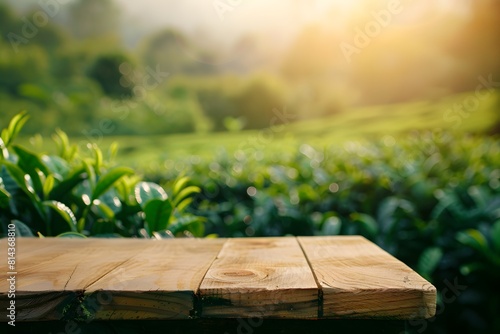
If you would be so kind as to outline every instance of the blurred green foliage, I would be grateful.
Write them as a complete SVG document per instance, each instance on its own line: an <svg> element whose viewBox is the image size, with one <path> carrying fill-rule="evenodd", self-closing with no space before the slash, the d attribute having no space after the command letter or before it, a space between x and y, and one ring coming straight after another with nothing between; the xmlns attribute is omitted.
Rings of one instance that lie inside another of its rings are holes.
<svg viewBox="0 0 500 334"><path fill-rule="evenodd" d="M88 76L99 83L104 93L112 97L125 99L131 97L133 93L132 90L132 82L123 83L126 79L120 71L120 66L127 66L128 60L124 55L119 54L117 55L103 55L98 57L91 66L88 72Z"/></svg>
<svg viewBox="0 0 500 334"><path fill-rule="evenodd" d="M3 20L0 26L0 107L4 110L0 116L0 121L5 124L20 110L28 109L37 120L37 124L28 124L24 133L49 135L61 124L65 124L65 131L72 136L81 136L97 141L104 136L125 134L132 135L217 131L226 130L223 119L230 117L242 120L242 126L250 128L268 127L273 108L284 106L287 88L276 77L258 75L244 78L227 75L206 77L214 68L204 63L194 60L179 52L182 48L191 49L190 41L181 32L173 30L160 31L144 41L137 55L125 50L113 33L116 22L108 22L108 17L114 17L116 9L112 1L77 1L69 7L68 14L71 38L61 26L51 22L43 27L36 28L35 37L13 44L9 34L22 32L23 22L18 21L7 5L0 5L0 16ZM100 124L104 121L113 123L104 130ZM93 16L92 24L82 17ZM27 14L27 19L34 15Z"/></svg>
<svg viewBox="0 0 500 334"><path fill-rule="evenodd" d="M158 31L133 33L121 26L121 9L114 0L99 1L76 1L47 9L36 2L25 6L0 5L0 123L6 124L19 110L29 110L38 124L28 124L24 133L49 135L62 123L70 136L89 137L87 133L98 133L93 138L116 135L168 134L192 132L223 131L236 128L257 129L269 127L274 116L273 110L289 104L297 120L345 114L351 106L417 100L437 101L447 94L475 90L479 75L487 76L491 74L495 85L500 74L497 60L500 50L494 27L498 19L497 5L485 0L471 5L471 20L449 19L449 29L436 29L434 21L417 28L410 39L399 31L388 31L377 38L377 42L356 56L356 66L349 67L338 45L351 38L320 24L311 24L303 27L284 50L261 46L261 37L249 34L233 41L231 57L223 57L216 43L194 38L187 33L172 27ZM372 17L359 16L348 27L353 29ZM46 24L37 24L34 18L45 10L48 17ZM100 125L103 119L113 122L112 131L104 131ZM381 2L374 2L370 6L379 7ZM169 73L160 77L151 73ZM256 74L258 68L267 74ZM25 7L24 11L14 11L19 7ZM126 62L128 68L119 67Z"/></svg>

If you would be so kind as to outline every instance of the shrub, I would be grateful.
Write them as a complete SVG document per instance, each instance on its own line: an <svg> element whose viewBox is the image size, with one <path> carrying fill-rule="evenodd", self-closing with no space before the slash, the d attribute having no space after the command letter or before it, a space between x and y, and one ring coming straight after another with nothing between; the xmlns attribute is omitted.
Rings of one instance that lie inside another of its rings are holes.
<svg viewBox="0 0 500 334"><path fill-rule="evenodd" d="M116 55L100 55L93 63L88 72L88 76L99 83L104 93L111 97L118 98L127 98L133 96L131 85L128 86L123 84L123 75L120 71L120 65L128 62L128 59L123 55L118 54Z"/></svg>
<svg viewBox="0 0 500 334"><path fill-rule="evenodd" d="M237 107L238 112L238 116L242 117L245 121L247 129L256 129L267 128L284 122L274 114L275 110L286 107L285 91L282 83L274 78L267 76L256 76L250 80L237 92L233 98L234 103Z"/></svg>
<svg viewBox="0 0 500 334"><path fill-rule="evenodd" d="M50 236L83 237L89 236L104 237L129 237L162 238L183 235L202 237L204 233L203 218L185 212L186 207L190 204L192 195L199 192L199 187L189 186L189 179L185 177L179 178L175 184L170 197L160 185L144 181L129 168L113 165L111 161L116 152L116 145L111 146L107 161L101 150L95 145L88 145L89 155L81 154L75 144L71 146L65 133L59 130L53 135L59 151L56 155L40 154L32 152L21 146L14 145L13 141L27 120L27 114L21 113L13 118L8 127L2 131L0 142L0 218L4 236L6 235L8 223L15 223L21 236Z"/></svg>

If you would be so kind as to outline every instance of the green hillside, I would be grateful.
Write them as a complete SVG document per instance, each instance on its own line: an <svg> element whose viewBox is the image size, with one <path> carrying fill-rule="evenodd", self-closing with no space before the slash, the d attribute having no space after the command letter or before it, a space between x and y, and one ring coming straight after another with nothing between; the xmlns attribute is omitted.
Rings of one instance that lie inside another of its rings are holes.
<svg viewBox="0 0 500 334"><path fill-rule="evenodd" d="M295 122L282 126L260 130L233 132L199 133L162 136L110 136L102 138L98 143L103 148L109 147L114 141L119 144L118 162L145 169L151 166L155 166L167 159L174 160L191 156L212 157L216 151L224 149L230 152L250 147L254 150L293 147L305 143L319 146L326 145L334 145L351 140L362 141L385 137L390 142L413 130L444 131L463 133L483 133L491 129L498 116L498 107L499 93L486 95L475 110L471 111L464 110L462 115L452 108L457 105L462 105L475 96L473 92L449 96L440 100L373 106L347 109L340 113L326 118ZM72 138L72 143L87 142L86 138ZM45 142L43 148L51 143Z"/></svg>

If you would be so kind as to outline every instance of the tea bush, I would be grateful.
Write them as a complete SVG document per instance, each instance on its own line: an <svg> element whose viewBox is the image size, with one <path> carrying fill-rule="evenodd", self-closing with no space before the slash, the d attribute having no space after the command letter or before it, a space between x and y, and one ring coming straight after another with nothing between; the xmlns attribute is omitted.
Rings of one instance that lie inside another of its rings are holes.
<svg viewBox="0 0 500 334"><path fill-rule="evenodd" d="M299 235L364 235L429 279L438 289L437 317L427 320L410 320L408 332L442 333L447 332L491 333L500 332L500 297L500 142L496 137L460 136L442 132L420 132L396 139L388 136L373 142L349 142L343 145L312 146L308 144L266 147L247 145L233 152L221 150L211 160L193 156L181 160L161 162L162 168L148 172L147 179L154 182L145 182L130 169L112 165L115 147L105 156L97 146L90 146L86 155L70 144L65 134L57 130L55 137L60 152L54 155L35 153L11 143L26 120L25 114L16 117L2 133L0 164L0 218L4 232L8 222L15 221L22 234L78 236L170 237L176 235L200 235L215 234L224 237Z"/></svg>
<svg viewBox="0 0 500 334"><path fill-rule="evenodd" d="M127 237L166 238L180 235L200 237L204 235L204 218L186 213L185 208L190 204L192 195L200 191L199 187L190 186L188 177L178 177L170 197L160 185L150 182L144 182L131 168L112 165L113 157L116 153L116 145L110 149L109 155L105 157L100 148L89 144L87 155L80 153L76 145L70 145L66 134L58 130L54 136L59 152L54 155L34 153L21 146L14 145L13 141L27 120L27 115L23 113L13 118L9 126L2 131L0 142L0 218L3 234L6 234L8 224L13 222L17 225L18 235L25 236L37 235L41 236L84 237L88 236L103 237Z"/></svg>
<svg viewBox="0 0 500 334"><path fill-rule="evenodd" d="M191 209L193 213L207 218L207 231L226 237L298 235L342 235L361 234L373 241L433 282L439 291L438 317L426 322L410 321L410 329L419 332L424 326L433 332L452 331L478 332L493 328L500 329L500 324L497 316L500 312L500 205L500 142L493 137L458 136L442 132L419 132L397 140L388 136L379 141L317 147L303 144L296 148L274 147L271 142L264 150L248 147L234 152L220 151L215 158L209 160L193 157L180 161L166 161L166 169L151 174L150 178L160 181L174 177L177 170L184 170L202 190ZM452 294L449 284L457 286Z"/></svg>

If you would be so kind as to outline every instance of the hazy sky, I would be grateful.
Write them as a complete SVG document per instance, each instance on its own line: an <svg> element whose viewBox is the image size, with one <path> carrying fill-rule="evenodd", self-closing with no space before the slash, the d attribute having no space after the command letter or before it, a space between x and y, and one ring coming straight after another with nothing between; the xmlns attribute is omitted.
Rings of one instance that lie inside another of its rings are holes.
<svg viewBox="0 0 500 334"><path fill-rule="evenodd" d="M124 0L116 0L124 9L125 16L132 25L137 24L146 29L154 29L171 26L177 27L203 39L217 39L218 43L224 44L224 40L230 42L237 36L250 32L264 34L275 43L286 42L294 36L297 31L309 22L318 20L333 25L340 24L354 11L366 7L370 0L239 0L144 0L140 1ZM434 14L438 12L443 13L459 9L459 3L471 0L458 0L401 0L400 2L405 8L405 12L399 19L420 19L428 15L428 11L432 6ZM235 2L235 6L220 7L219 13L213 4L229 4Z"/></svg>
<svg viewBox="0 0 500 334"><path fill-rule="evenodd" d="M333 27L337 26L341 27L353 12L367 8L369 3L376 10L382 10L387 3L382 0L377 2L368 0L181 0L115 0L122 9L123 19L122 29L127 37L126 45L135 46L135 42L148 34L161 28L172 27L182 30L197 40L198 44L214 44L223 49L233 44L235 39L247 34L259 35L259 39L278 49L290 43L305 24L316 21ZM406 10L391 23L425 20L437 13L444 13L460 9L459 3L466 3L473 0L398 0ZM38 0L6 0L17 7L38 6Z"/></svg>
<svg viewBox="0 0 500 334"><path fill-rule="evenodd" d="M177 27L203 39L217 39L218 43L229 44L238 36L248 33L258 33L268 35L275 43L286 42L287 36L293 36L304 23L323 14L326 8L336 1L320 0L284 0L280 1L258 0L248 0L232 1L238 5L230 7L224 7L224 3L231 3L231 1L197 0L170 1L148 0L137 1L123 0L116 0L123 6L126 17L133 24L139 24L142 28L153 29L171 26ZM213 6L218 3L222 3L218 10ZM227 43L223 43L226 38Z"/></svg>

